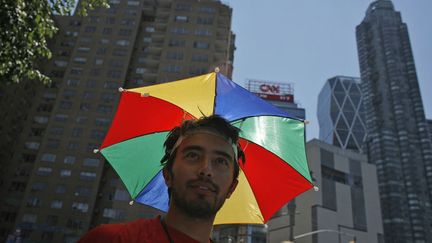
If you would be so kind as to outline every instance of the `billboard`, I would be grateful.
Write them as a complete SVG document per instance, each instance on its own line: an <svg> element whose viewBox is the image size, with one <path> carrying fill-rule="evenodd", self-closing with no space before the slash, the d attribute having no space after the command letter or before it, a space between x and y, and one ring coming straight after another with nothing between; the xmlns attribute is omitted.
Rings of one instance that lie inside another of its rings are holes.
<svg viewBox="0 0 432 243"><path fill-rule="evenodd" d="M286 102L293 103L294 101L293 89L293 85L289 83L285 83L273 82L258 80L248 80L247 85L247 89L251 92L255 94L263 99L269 100Z"/></svg>

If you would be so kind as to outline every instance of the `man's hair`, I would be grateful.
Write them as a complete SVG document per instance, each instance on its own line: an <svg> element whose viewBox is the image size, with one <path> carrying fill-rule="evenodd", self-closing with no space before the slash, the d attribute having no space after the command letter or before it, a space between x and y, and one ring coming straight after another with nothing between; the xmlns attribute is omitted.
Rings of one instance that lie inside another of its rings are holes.
<svg viewBox="0 0 432 243"><path fill-rule="evenodd" d="M176 154L177 150L176 144L179 138L193 132L201 130L215 132L221 135L226 139L231 141L237 148L238 153L233 154L237 154L237 158L234 158L234 179L238 178L240 168L239 167L239 163L240 159L244 164L245 160L245 156L243 151L238 143L240 129L232 125L226 120L220 116L216 115L212 115L207 117L202 117L197 120L186 120L179 126L172 129L167 136L167 138L164 143L165 154L161 160L161 163L166 170L170 173L172 172L172 168Z"/></svg>

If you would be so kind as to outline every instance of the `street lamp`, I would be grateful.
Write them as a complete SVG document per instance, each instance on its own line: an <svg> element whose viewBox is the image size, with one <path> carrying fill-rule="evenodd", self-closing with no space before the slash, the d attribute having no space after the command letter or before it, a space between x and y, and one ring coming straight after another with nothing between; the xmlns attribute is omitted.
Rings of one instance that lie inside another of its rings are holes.
<svg viewBox="0 0 432 243"><path fill-rule="evenodd" d="M308 236L320 233L327 232L336 233L340 235L344 235L350 237L352 237L352 240L348 242L351 243L356 243L356 236L345 232L329 229L320 229L322 230L318 230L306 233L300 235L294 236L294 240ZM283 241L280 243L294 243L294 241Z"/></svg>

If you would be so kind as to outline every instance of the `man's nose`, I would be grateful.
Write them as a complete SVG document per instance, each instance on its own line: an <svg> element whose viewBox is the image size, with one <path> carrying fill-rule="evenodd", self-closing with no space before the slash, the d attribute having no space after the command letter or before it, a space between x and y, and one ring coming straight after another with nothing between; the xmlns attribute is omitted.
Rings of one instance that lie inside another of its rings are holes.
<svg viewBox="0 0 432 243"><path fill-rule="evenodd" d="M210 156L204 156L200 164L199 170L199 174L202 176L211 177L213 173L212 168L212 163L211 158L208 157Z"/></svg>

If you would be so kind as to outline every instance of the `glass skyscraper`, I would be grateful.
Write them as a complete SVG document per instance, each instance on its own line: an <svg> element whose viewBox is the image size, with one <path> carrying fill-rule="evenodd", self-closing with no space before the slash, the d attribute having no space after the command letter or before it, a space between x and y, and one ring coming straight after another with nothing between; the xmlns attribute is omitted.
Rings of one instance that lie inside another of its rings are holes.
<svg viewBox="0 0 432 243"><path fill-rule="evenodd" d="M337 76L327 80L320 93L318 99L318 106L317 113L320 130L319 135L320 140L324 141L327 143L346 149L362 152L362 146L365 135L365 127L363 119L364 113L362 102L362 96L360 86L360 79L355 77Z"/></svg>
<svg viewBox="0 0 432 243"><path fill-rule="evenodd" d="M379 0L370 4L363 21L356 27L356 34L361 75L367 137L366 142L369 162L376 164L377 168L385 237L385 241L389 243L431 242L432 236L432 213L431 209L432 187L432 150L415 68L414 60L410 44L407 26L402 20L400 12L395 11L393 4L388 0Z"/></svg>

